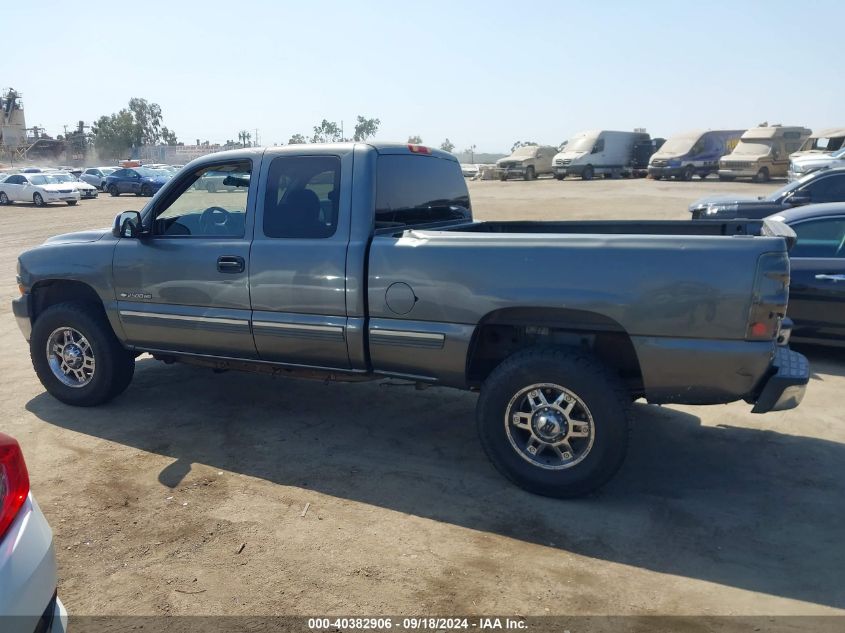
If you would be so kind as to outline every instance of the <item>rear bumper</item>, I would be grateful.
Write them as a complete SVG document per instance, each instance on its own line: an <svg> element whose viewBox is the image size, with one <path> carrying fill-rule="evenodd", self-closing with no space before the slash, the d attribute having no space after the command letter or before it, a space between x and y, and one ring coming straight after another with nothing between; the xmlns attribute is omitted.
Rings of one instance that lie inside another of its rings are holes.
<svg viewBox="0 0 845 633"><path fill-rule="evenodd" d="M0 629L5 633L61 632L65 630L67 615L61 602L56 596L57 574L52 533L38 505L30 494L0 545Z"/></svg>
<svg viewBox="0 0 845 633"><path fill-rule="evenodd" d="M31 307L31 294L27 293L12 300L12 310L16 321L25 339L29 342L31 335L32 327L31 316L32 312Z"/></svg>
<svg viewBox="0 0 845 633"><path fill-rule="evenodd" d="M763 386L753 408L751 413L763 413L790 409L798 406L803 399L810 374L808 360L802 355L784 346L778 346L775 355L772 365L774 372L764 381Z"/></svg>

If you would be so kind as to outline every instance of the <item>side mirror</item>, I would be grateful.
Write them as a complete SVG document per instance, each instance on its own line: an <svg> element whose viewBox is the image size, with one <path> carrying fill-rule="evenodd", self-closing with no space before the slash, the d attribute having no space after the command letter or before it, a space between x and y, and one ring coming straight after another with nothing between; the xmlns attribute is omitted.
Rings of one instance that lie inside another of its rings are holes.
<svg viewBox="0 0 845 633"><path fill-rule="evenodd" d="M136 238L140 236L142 232L141 214L137 211L131 210L122 212L116 216L112 230L112 236L119 238Z"/></svg>
<svg viewBox="0 0 845 633"><path fill-rule="evenodd" d="M792 206L799 206L811 203L811 199L810 195L804 192L796 192L788 199L788 203Z"/></svg>

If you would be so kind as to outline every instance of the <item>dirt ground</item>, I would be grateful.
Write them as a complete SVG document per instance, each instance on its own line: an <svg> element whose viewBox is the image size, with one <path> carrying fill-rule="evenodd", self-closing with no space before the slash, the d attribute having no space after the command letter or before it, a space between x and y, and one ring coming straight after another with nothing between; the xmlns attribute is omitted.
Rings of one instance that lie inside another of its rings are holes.
<svg viewBox="0 0 845 633"><path fill-rule="evenodd" d="M845 353L807 348L814 372L804 404L794 410L755 417L745 403L714 407L636 406L631 450L622 471L600 494L573 502L534 497L505 482L486 460L474 434L474 395L446 389L425 390L386 383L331 384L211 371L141 359L130 390L109 405L94 409L70 408L47 396L32 371L26 345L7 306L0 317L2 430L20 439L27 459L34 493L54 529L60 574L59 594L72 614L339 614L372 616L382 614L687 614L845 614L845 420L840 399L845 388ZM685 218L688 202L706 193L766 193L781 185L726 184L711 179L704 182L604 181L472 182L471 187L477 218ZM53 234L109 225L117 211L141 206L143 199L105 197L76 206L39 209L23 204L0 208L0 271L6 282L0 295L5 306L15 296L15 256Z"/></svg>

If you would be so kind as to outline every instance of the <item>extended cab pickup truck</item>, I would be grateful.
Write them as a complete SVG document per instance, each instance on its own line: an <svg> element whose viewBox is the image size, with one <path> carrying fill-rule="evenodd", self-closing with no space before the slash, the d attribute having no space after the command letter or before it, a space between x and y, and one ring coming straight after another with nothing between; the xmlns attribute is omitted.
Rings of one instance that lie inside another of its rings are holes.
<svg viewBox="0 0 845 633"><path fill-rule="evenodd" d="M131 381L136 357L145 352L165 362L181 361L215 368L352 381L389 377L480 392L476 418L482 444L495 466L516 484L539 494L563 497L587 493L607 481L620 466L627 448L629 404L642 396L652 403L716 404L745 399L759 413L798 406L810 374L807 360L776 342L788 295L790 230L782 224L761 221L689 222L473 222L469 195L458 162L447 153L415 145L333 144L238 150L208 155L187 165L139 211L121 212L112 229L57 236L19 256L19 296L12 307L30 347L34 369L48 392L65 403L82 406L99 405L124 391ZM205 192L192 186L206 173L225 174L225 192Z"/></svg>

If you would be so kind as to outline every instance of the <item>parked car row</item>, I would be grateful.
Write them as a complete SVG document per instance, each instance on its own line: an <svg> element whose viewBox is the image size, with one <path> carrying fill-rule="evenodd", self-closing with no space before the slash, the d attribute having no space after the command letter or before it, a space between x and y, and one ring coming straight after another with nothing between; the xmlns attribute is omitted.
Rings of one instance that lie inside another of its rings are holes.
<svg viewBox="0 0 845 633"><path fill-rule="evenodd" d="M814 133L801 126L764 125L746 130L695 130L676 135L667 140L654 138L642 131L591 130L579 133L565 143L559 150L550 146L528 145L519 147L496 163L496 176L501 180L518 177L529 181L545 173L561 180L569 176L579 176L586 181L599 176L611 177L650 176L656 180L671 178L688 181L697 176L703 179L714 173L724 182L742 178L763 182L788 176L791 181L811 171L842 161L845 165L845 128L831 128ZM464 175L475 175L469 169Z"/></svg>

